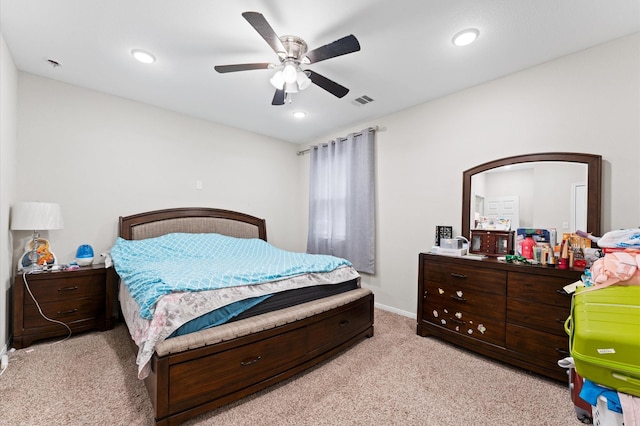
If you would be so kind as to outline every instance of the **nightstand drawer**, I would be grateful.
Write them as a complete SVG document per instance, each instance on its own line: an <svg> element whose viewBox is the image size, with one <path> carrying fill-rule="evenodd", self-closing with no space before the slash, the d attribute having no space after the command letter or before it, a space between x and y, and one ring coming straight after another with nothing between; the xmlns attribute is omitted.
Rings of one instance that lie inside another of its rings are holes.
<svg viewBox="0 0 640 426"><path fill-rule="evenodd" d="M53 279L47 280L33 279L27 274L27 283L31 291L39 304L61 300L85 298L97 298L104 294L105 290L104 285L104 277L100 275L92 275L88 276L84 275L75 277L66 277L63 279ZM34 304L32 299L27 293L25 296L25 304ZM55 277L52 273L50 277Z"/></svg>
<svg viewBox="0 0 640 426"><path fill-rule="evenodd" d="M39 303L44 314L51 319L66 323L70 323L81 320L94 319L97 314L101 312L101 308L104 304L104 298L98 297L94 298L87 298L81 299L65 300L47 303ZM25 305L24 312L24 328L30 328L49 326L54 324L41 316L35 304Z"/></svg>

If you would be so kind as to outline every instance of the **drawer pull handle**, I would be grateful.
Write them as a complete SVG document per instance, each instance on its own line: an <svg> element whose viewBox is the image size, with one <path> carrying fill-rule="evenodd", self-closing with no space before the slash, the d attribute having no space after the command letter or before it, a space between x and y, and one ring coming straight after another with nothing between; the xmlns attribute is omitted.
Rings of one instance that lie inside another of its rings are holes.
<svg viewBox="0 0 640 426"><path fill-rule="evenodd" d="M257 357L248 361L241 361L240 363L243 367L251 365L256 363L263 358L261 356L257 356Z"/></svg>
<svg viewBox="0 0 640 426"><path fill-rule="evenodd" d="M559 348L555 348L556 352L563 355L568 356L570 355L570 352L564 349Z"/></svg>
<svg viewBox="0 0 640 426"><path fill-rule="evenodd" d="M453 317L452 318L451 316L450 321L455 323L461 325L465 324L465 322Z"/></svg>
<svg viewBox="0 0 640 426"><path fill-rule="evenodd" d="M345 327L349 325L350 323L350 321L348 320L344 320L339 323L340 328L341 327Z"/></svg>
<svg viewBox="0 0 640 426"><path fill-rule="evenodd" d="M566 319L555 318L557 319L555 321L559 323L560 324L564 325L566 320Z"/></svg>
<svg viewBox="0 0 640 426"><path fill-rule="evenodd" d="M465 302L465 304L467 300L465 298L456 296L457 295L451 295L450 297L455 300L461 302Z"/></svg>
<svg viewBox="0 0 640 426"><path fill-rule="evenodd" d="M73 291L78 289L78 286L75 286L71 287L59 288L58 291Z"/></svg>
<svg viewBox="0 0 640 426"><path fill-rule="evenodd" d="M62 316L63 315L68 315L76 313L79 310L76 308L74 309L73 309L65 311L58 311L57 314Z"/></svg>
<svg viewBox="0 0 640 426"><path fill-rule="evenodd" d="M451 276L458 279L466 279L467 277L467 275L455 273L450 273Z"/></svg>

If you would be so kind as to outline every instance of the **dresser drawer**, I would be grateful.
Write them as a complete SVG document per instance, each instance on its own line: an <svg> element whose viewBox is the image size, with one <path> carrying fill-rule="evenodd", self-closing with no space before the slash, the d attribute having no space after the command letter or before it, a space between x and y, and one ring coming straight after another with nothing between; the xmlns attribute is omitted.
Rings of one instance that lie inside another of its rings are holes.
<svg viewBox="0 0 640 426"><path fill-rule="evenodd" d="M493 294L506 295L506 281L507 273L504 271L488 269L476 268L470 266L453 264L439 263L425 263L424 270L424 280L428 287L447 286L456 289L462 289L467 290L472 287L475 291Z"/></svg>
<svg viewBox="0 0 640 426"><path fill-rule="evenodd" d="M69 324L78 321L96 318L97 314L102 312L101 308L104 304L104 296L91 298L63 300L46 303L39 303L44 314L51 319L63 322ZM25 304L24 311L24 327L27 328L45 327L54 325L54 323L48 321L40 315L36 305L32 304Z"/></svg>
<svg viewBox="0 0 640 426"><path fill-rule="evenodd" d="M529 274L517 272L509 272L508 275L507 287L508 297L538 302L561 307L569 308L571 301L571 296L564 292L563 287L575 281L567 278L562 277L542 276L534 274Z"/></svg>
<svg viewBox="0 0 640 426"><path fill-rule="evenodd" d="M279 372L284 371L306 354L308 334L306 326L298 329L248 345L242 346L222 352L213 357L205 357L170 366L170 379L169 400L178 407L203 398L208 399L222 397L273 376Z"/></svg>
<svg viewBox="0 0 640 426"><path fill-rule="evenodd" d="M506 342L506 348L519 353L513 355L533 364L554 370L560 368L557 364L558 360L563 358L569 356L568 342L569 342L568 336L563 337L507 323L506 330L507 335Z"/></svg>
<svg viewBox="0 0 640 426"><path fill-rule="evenodd" d="M431 303L428 300L424 305L425 309L422 318L431 323L448 329L457 333L493 344L504 346L505 342L505 325L504 320L495 319L487 315L461 310L455 310ZM504 306L504 297L501 305Z"/></svg>
<svg viewBox="0 0 640 426"><path fill-rule="evenodd" d="M533 302L527 300L507 298L507 322L542 331L569 338L564 330L564 323L570 312L570 306L563 307Z"/></svg>
<svg viewBox="0 0 640 426"><path fill-rule="evenodd" d="M63 279L56 279L42 280L37 278L32 279L27 275L27 284L39 304L61 300L98 297L103 296L105 291L105 278L101 275L83 275L75 277L70 277ZM25 304L35 304L28 292L25 296ZM52 274L48 276L56 276Z"/></svg>
<svg viewBox="0 0 640 426"><path fill-rule="evenodd" d="M426 309L424 315L429 317L433 308L440 310L446 309L452 312L461 311L468 313L473 313L500 321L504 321L506 317L505 310L505 297L500 295L492 294L482 291L476 286L464 281L455 286L445 283L437 283L428 281L424 285L425 292L422 296L425 300L424 309Z"/></svg>

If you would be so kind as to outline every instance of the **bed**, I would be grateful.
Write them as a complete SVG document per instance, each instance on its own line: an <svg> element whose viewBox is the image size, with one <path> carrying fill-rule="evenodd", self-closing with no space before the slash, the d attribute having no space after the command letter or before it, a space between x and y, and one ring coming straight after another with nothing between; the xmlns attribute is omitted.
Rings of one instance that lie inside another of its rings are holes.
<svg viewBox="0 0 640 426"><path fill-rule="evenodd" d="M308 290L283 291L248 309L228 322L201 330L164 339L154 344L146 372L142 375L153 406L156 425L179 424L191 418L242 398L295 375L343 351L366 337L373 337L373 293L360 287L360 276L333 285L306 286ZM178 234L211 234L251 240L256 239L267 241L265 220L243 213L209 208L177 208L148 212L119 218L119 240L134 241L153 241L164 236ZM115 268L109 268L111 285L120 287L120 312L131 332L132 327L126 307L131 301ZM133 348L139 356L141 351L132 338Z"/></svg>

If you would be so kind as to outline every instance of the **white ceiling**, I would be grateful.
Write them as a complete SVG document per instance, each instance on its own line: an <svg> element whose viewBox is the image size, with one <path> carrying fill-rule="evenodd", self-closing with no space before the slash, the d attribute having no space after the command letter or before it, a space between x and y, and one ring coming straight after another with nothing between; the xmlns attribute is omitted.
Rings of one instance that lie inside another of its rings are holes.
<svg viewBox="0 0 640 426"><path fill-rule="evenodd" d="M294 0L263 1L249 0L0 0L0 29L19 70L157 106L193 116L296 143L306 143L335 130L371 120L611 40L640 31L640 0L326 0L318 1ZM296 35L306 40L310 50L352 33L359 39L361 51L313 64L307 67L351 89L341 100L315 85L294 96L292 104L271 106L274 90L268 81L273 70L255 70L224 74L215 73L213 65L259 62L277 62L277 55L240 14L245 11L260 11L278 35ZM470 26L480 29L480 38L468 47L454 47L450 40L455 33ZM158 60L148 66L134 61L129 52L136 47L152 52ZM366 94L375 101L364 106L356 106L354 99ZM300 109L308 114L304 120L292 118L292 112ZM61 66L53 67L47 60L56 60Z"/></svg>

